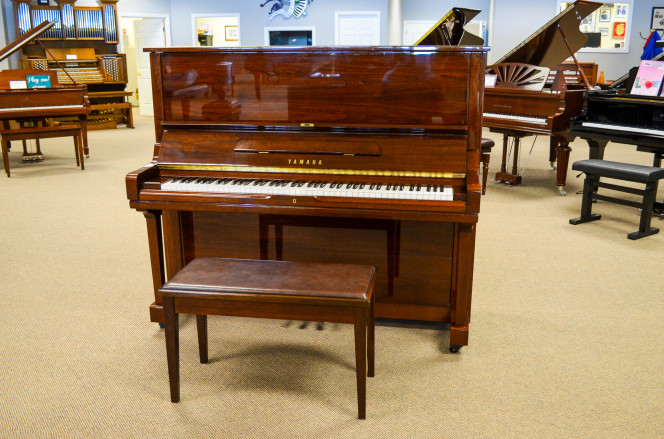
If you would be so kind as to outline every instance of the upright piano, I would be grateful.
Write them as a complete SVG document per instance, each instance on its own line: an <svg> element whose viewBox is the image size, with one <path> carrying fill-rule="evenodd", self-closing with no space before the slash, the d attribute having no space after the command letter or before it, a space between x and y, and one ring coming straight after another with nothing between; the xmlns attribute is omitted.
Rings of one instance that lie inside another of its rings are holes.
<svg viewBox="0 0 664 439"><path fill-rule="evenodd" d="M149 49L152 69L156 141L152 162L126 175L126 188L130 206L146 217L154 291L194 257L210 256L258 259L276 257L278 244L285 260L370 263L378 268L376 313L377 317L447 323L450 327L450 349L454 352L468 343L476 225L480 206L479 154L481 139L482 98L487 47L341 47L177 48ZM164 321L159 296L150 307L151 321ZM269 231L274 225L284 232L272 243Z"/></svg>
<svg viewBox="0 0 664 439"><path fill-rule="evenodd" d="M83 85L71 85L63 86L59 84L55 72L45 72L41 70L29 69L12 69L0 71L0 119L4 129L9 129L11 121L17 121L20 126L43 123L45 119L53 117L66 116L76 117L81 125L84 144L84 154L89 155L87 139L87 115L90 111L90 105L87 96L87 87ZM53 26L56 22L44 22L39 25L0 51L0 60L4 59L25 45L37 39L39 35ZM32 75L43 76L47 74L50 78L50 88L27 88L27 77ZM29 152L24 148L24 159L33 160L43 158L37 142L37 151Z"/></svg>
<svg viewBox="0 0 664 439"><path fill-rule="evenodd" d="M549 158L552 165L557 162L556 184L563 196L569 159L571 119L582 112L584 92L590 87L574 55L587 42L587 37L580 31L579 26L582 20L603 4L597 2L577 0L489 68L489 72L497 75L496 88L486 88L485 93L483 125L492 131L503 134L503 152L500 172L496 172L496 180L520 185L522 178L518 170L520 139L533 134L543 134L551 137ZM573 57L585 85L584 89L566 84L562 70L558 71L557 78L546 88L549 71L559 65L569 56ZM507 169L509 138L514 138L511 169Z"/></svg>

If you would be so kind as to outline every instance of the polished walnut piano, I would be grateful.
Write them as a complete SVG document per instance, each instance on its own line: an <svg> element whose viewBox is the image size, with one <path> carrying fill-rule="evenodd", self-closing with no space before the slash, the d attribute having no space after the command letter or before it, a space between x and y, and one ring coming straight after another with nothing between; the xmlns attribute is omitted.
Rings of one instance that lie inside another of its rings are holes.
<svg viewBox="0 0 664 439"><path fill-rule="evenodd" d="M287 260L368 263L378 267L376 316L386 318L449 323L451 351L468 344L476 224L478 220L481 188L478 173L486 47L414 47L179 48L149 49L152 69L156 141L152 162L126 175L126 187L130 206L146 216L154 291L194 257L209 256L258 259L279 257ZM164 321L159 297L150 307L151 321Z"/></svg>
<svg viewBox="0 0 664 439"><path fill-rule="evenodd" d="M87 115L90 111L90 104L87 97L87 87L83 85L60 85L54 72L47 72L31 69L12 69L0 71L0 119L3 129L9 129L12 123L21 128L47 123L48 119L55 117L74 117L79 121L82 131L85 155L89 155L87 139ZM31 42L38 41L39 35L54 26L55 22L44 22L25 34L0 51L0 61L4 59ZM41 76L48 75L50 79L50 88L27 88L27 78L34 75ZM38 140L35 151L28 151L24 142L23 160L39 160L43 158Z"/></svg>
<svg viewBox="0 0 664 439"><path fill-rule="evenodd" d="M591 87L574 54L587 42L587 37L580 32L579 25L583 19L600 7L602 3L581 0L577 0L489 68L487 72L497 76L496 86L485 90L483 125L492 131L503 134L503 151L500 171L496 173L495 179L510 184L520 184L522 179L518 169L520 142L522 138L533 134L550 136L550 160L552 167L557 161L556 184L563 196L570 153L570 137L571 119L582 112L584 92ZM576 87L565 82L563 70L559 70L557 77L546 87L549 71L571 56L574 60L585 87ZM512 165L508 170L508 146L513 138Z"/></svg>

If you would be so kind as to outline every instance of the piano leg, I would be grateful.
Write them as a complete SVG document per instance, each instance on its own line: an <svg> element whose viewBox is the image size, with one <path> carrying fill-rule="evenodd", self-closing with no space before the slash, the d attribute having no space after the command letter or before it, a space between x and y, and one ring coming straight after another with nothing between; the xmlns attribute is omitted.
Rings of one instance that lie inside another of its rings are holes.
<svg viewBox="0 0 664 439"><path fill-rule="evenodd" d="M151 263L152 276L155 301L150 307L150 313L151 321L156 322L163 322L163 314L161 304L161 300L158 294L158 290L165 282L164 250L162 238L162 232L161 211L144 211L143 213L146 220L148 237L149 251Z"/></svg>
<svg viewBox="0 0 664 439"><path fill-rule="evenodd" d="M566 195L565 188L568 165L571 149L568 141L565 137L551 136L551 142L555 142L556 146L556 160L557 164L556 175L556 183L562 196Z"/></svg>

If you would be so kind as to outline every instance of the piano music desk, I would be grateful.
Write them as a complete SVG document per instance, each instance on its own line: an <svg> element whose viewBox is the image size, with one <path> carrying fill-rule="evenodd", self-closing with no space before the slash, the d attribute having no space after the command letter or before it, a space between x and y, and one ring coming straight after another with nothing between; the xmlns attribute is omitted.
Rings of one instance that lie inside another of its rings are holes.
<svg viewBox="0 0 664 439"><path fill-rule="evenodd" d="M36 140L48 138L65 137L73 137L75 150L76 164L84 171L84 157L82 131L81 127L74 125L63 125L65 126L45 127L35 127L14 129L0 130L0 135L2 138L2 151L5 170L9 178L10 176L10 168L8 152L9 152L9 143L12 141Z"/></svg>

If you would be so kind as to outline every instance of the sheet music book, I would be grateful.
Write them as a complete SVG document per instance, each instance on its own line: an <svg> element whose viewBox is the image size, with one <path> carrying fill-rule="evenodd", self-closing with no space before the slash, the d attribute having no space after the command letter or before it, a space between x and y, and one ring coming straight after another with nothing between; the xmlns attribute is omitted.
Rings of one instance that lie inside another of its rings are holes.
<svg viewBox="0 0 664 439"><path fill-rule="evenodd" d="M659 96L662 85L662 80L664 77L664 61L643 60L640 64L632 89L630 92L631 94L647 96Z"/></svg>

